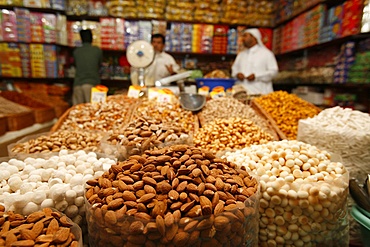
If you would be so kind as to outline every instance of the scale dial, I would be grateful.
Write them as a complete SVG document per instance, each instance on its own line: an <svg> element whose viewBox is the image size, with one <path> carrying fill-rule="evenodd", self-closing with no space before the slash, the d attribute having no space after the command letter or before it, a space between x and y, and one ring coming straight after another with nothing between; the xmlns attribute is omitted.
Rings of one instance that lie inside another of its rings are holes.
<svg viewBox="0 0 370 247"><path fill-rule="evenodd" d="M149 66L153 61L154 60L155 52L153 46L148 42L143 40L139 40L130 44L127 49L127 59L131 66L138 68L145 68Z"/></svg>

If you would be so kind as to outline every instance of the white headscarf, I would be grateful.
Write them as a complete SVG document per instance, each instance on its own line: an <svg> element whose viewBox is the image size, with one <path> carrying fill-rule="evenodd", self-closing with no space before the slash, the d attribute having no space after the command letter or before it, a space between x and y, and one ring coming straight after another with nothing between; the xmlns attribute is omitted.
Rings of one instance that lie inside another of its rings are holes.
<svg viewBox="0 0 370 247"><path fill-rule="evenodd" d="M260 46L264 47L264 45L262 41L262 36L260 32L257 28L249 28L251 29L247 29L243 31L243 34L248 33L252 35L252 36L256 38L257 41Z"/></svg>

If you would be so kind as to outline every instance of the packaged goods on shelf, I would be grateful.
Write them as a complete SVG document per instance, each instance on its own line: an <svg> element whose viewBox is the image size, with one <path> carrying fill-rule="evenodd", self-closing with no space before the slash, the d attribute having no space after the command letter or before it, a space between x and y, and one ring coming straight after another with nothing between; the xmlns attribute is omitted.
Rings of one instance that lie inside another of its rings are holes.
<svg viewBox="0 0 370 247"><path fill-rule="evenodd" d="M22 64L22 77L26 77L27 78L32 77L31 59L30 50L29 44L19 44L20 52L20 56Z"/></svg>
<svg viewBox="0 0 370 247"><path fill-rule="evenodd" d="M224 23L235 24L241 24L245 17L245 13L247 12L247 3L248 2L244 1L226 0L222 0L222 8L221 17L220 21Z"/></svg>
<svg viewBox="0 0 370 247"><path fill-rule="evenodd" d="M60 10L64 10L62 11L66 10L67 6L65 5L67 4L65 0L51 0L51 8L53 9Z"/></svg>
<svg viewBox="0 0 370 247"><path fill-rule="evenodd" d="M10 42L12 41L16 41L18 40L17 29L17 23L16 16L15 12L10 10L4 9L2 9L0 13L1 27L1 34L0 36L1 40Z"/></svg>
<svg viewBox="0 0 370 247"><path fill-rule="evenodd" d="M212 43L212 53L219 54L225 54L227 53L227 49L228 41L227 43L229 27L225 25L214 25L214 33Z"/></svg>
<svg viewBox="0 0 370 247"><path fill-rule="evenodd" d="M1 76L8 77L21 77L22 75L22 62L20 58L20 52L19 45L15 43L1 43L0 46L0 72Z"/></svg>
<svg viewBox="0 0 370 247"><path fill-rule="evenodd" d="M75 15L79 16L82 15L86 15L88 12L88 1L86 0L67 0L67 4L66 13L68 15Z"/></svg>
<svg viewBox="0 0 370 247"><path fill-rule="evenodd" d="M137 6L136 1L124 0L109 0L107 1L106 2L106 6L108 10L109 15L114 17L125 18L134 18L138 17L137 14Z"/></svg>
<svg viewBox="0 0 370 247"><path fill-rule="evenodd" d="M341 50L338 57L337 56L337 60L334 73L334 83L346 83L348 80L348 72L351 66L355 61L355 42L351 41L347 42L341 46Z"/></svg>
<svg viewBox="0 0 370 247"><path fill-rule="evenodd" d="M244 167L260 176L261 188L260 209L259 246L268 246L268 242L284 245L291 244L297 246L321 245L330 246L349 246L349 228L347 210L349 175L342 163L336 161L329 152L303 142L283 140L279 142L270 142L266 144L252 146L238 151L226 153L224 157L229 161ZM275 226L272 231L271 225Z"/></svg>
<svg viewBox="0 0 370 247"><path fill-rule="evenodd" d="M40 8L51 8L51 5L49 0L23 0L23 6L27 7Z"/></svg>
<svg viewBox="0 0 370 247"><path fill-rule="evenodd" d="M5 207L1 207L0 210L2 216L0 217L4 226L9 226L7 232L1 240L5 242L10 243L13 245L22 245L35 246L37 241L45 241L45 233L55 237L47 239L51 242L49 243L62 244L67 247L78 246L82 246L83 244L81 228L70 219L56 210L49 208L45 208L27 215L17 214L12 211L5 211ZM14 235L13 232L20 232L20 234ZM29 227L29 223L33 225L33 228ZM20 220L23 223L19 223Z"/></svg>
<svg viewBox="0 0 370 247"><path fill-rule="evenodd" d="M193 1L184 1L178 2L180 1L169 0L167 3L165 16L166 20L171 21L193 21L194 19L194 11L195 7Z"/></svg>
<svg viewBox="0 0 370 247"><path fill-rule="evenodd" d="M167 22L165 21L156 20L152 20L152 33L154 34L159 33L165 36L166 36Z"/></svg>
<svg viewBox="0 0 370 247"><path fill-rule="evenodd" d="M101 48L103 49L116 50L120 50L124 49L124 24L125 20L121 18L100 18L101 30Z"/></svg>
<svg viewBox="0 0 370 247"><path fill-rule="evenodd" d="M45 78L46 76L45 58L44 53L43 45L41 44L31 44L29 45L30 49L31 67L32 78Z"/></svg>
<svg viewBox="0 0 370 247"><path fill-rule="evenodd" d="M56 17L57 18L56 23L56 29L55 27L56 35L57 35L56 40L57 44L68 46L68 39L67 22L67 18L65 15L57 14Z"/></svg>
<svg viewBox="0 0 370 247"><path fill-rule="evenodd" d="M299 121L297 140L305 142L327 151L341 156L344 164L354 164L361 167L369 167L370 159L370 119L369 115L355 110L338 107L326 109L319 113L317 116ZM319 138L323 136L326 138Z"/></svg>
<svg viewBox="0 0 370 247"><path fill-rule="evenodd" d="M31 28L30 30L31 22L30 10L23 8L15 8L16 19L17 21L17 25L18 41L27 42L31 42Z"/></svg>
<svg viewBox="0 0 370 247"><path fill-rule="evenodd" d="M212 51L212 43L214 31L214 26L210 24L194 24L193 27L192 48L192 52L199 53L211 53Z"/></svg>
<svg viewBox="0 0 370 247"><path fill-rule="evenodd" d="M222 6L216 3L216 4L212 2L208 1L195 1L194 4L194 9L195 7L194 14L194 21L204 22L209 23L218 23L220 20L220 16L222 12Z"/></svg>
<svg viewBox="0 0 370 247"><path fill-rule="evenodd" d="M125 48L126 48L133 42L137 40L139 40L139 25L138 21L131 21L125 20L124 25L125 26L124 37Z"/></svg>
<svg viewBox="0 0 370 247"><path fill-rule="evenodd" d="M257 245L258 213L258 181L243 169L235 170L233 164L217 158L208 151L185 145L176 145L165 148L146 152L144 155L131 156L128 160L112 165L108 172L98 178L87 181L86 198L88 204L86 213L89 232L89 246L98 246L103 245L120 246L127 243L134 243L139 245L160 243L164 246L196 246L202 244L223 244L234 246ZM214 177L218 171L227 172L229 177ZM103 196L100 200L94 188L98 188ZM120 180L118 173L128 174ZM126 186L132 186L133 192L128 191ZM209 183L210 179L216 180L215 185ZM140 169L146 172L142 173L135 173ZM195 167L201 163L201 169ZM186 165L191 168L183 169ZM157 179L158 172L161 178ZM194 160L199 160L197 165ZM228 198L234 198L231 202Z"/></svg>
<svg viewBox="0 0 370 247"><path fill-rule="evenodd" d="M168 40L168 45L166 41L166 47L167 45L169 51L186 52L190 52L192 49L192 44L193 36L192 38L193 28L193 24L183 23L171 23L170 31L169 32L167 38L166 36L166 40Z"/></svg>
<svg viewBox="0 0 370 247"><path fill-rule="evenodd" d="M238 50L238 42L237 44L238 38L238 33L236 29L234 28L229 28L228 35L227 53L230 54L236 54Z"/></svg>
<svg viewBox="0 0 370 247"><path fill-rule="evenodd" d="M108 16L108 10L105 5L106 0L89 0L88 3L88 15L93 16Z"/></svg>
<svg viewBox="0 0 370 247"><path fill-rule="evenodd" d="M137 7L137 14L139 18L143 18L164 19L165 17L166 0L154 0L146 1L142 0L138 0L136 1Z"/></svg>
<svg viewBox="0 0 370 247"><path fill-rule="evenodd" d="M151 21L139 21L138 23L139 31L139 35L138 39L140 40L144 40L150 43L151 42L152 26L152 25Z"/></svg>
<svg viewBox="0 0 370 247"><path fill-rule="evenodd" d="M298 96L282 91L278 91L259 97L255 98L251 103L257 103L257 106L267 114L267 117L271 117L276 124L280 131L284 134L286 139L292 140L296 139L298 128L298 121L301 119L305 119L317 115L321 110L312 104L299 98Z"/></svg>
<svg viewBox="0 0 370 247"><path fill-rule="evenodd" d="M357 34L360 32L361 21L361 17L363 12L363 1L359 0L348 0L343 3L344 8L343 12L344 14L342 24L342 37Z"/></svg>
<svg viewBox="0 0 370 247"><path fill-rule="evenodd" d="M44 36L43 27L43 23L42 19L43 17L43 13L31 12L30 16L31 24L30 29L31 27L31 41L34 42L43 42L45 41Z"/></svg>
<svg viewBox="0 0 370 247"><path fill-rule="evenodd" d="M358 52L357 51L356 56L354 63L350 66L348 73L348 82L355 83L369 83L369 74L370 66L369 68L370 60L370 52L364 52L360 53Z"/></svg>

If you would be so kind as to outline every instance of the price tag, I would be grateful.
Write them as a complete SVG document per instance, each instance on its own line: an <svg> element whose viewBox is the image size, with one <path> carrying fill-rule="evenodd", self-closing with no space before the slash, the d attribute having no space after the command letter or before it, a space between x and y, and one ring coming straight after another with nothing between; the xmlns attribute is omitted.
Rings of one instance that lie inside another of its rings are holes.
<svg viewBox="0 0 370 247"><path fill-rule="evenodd" d="M159 89L157 88L149 88L148 91L148 98L149 100L153 100L157 99L157 98L159 94Z"/></svg>
<svg viewBox="0 0 370 247"><path fill-rule="evenodd" d="M211 98L213 99L217 98L224 97L226 96L225 92L224 87L220 86L218 86L214 88L213 89L210 94Z"/></svg>
<svg viewBox="0 0 370 247"><path fill-rule="evenodd" d="M140 86L135 85L131 85L129 88L127 96L133 98L139 98L140 94L140 93L142 89Z"/></svg>
<svg viewBox="0 0 370 247"><path fill-rule="evenodd" d="M108 88L102 85L97 85L91 89L91 103L94 103L105 102L107 97Z"/></svg>
<svg viewBox="0 0 370 247"><path fill-rule="evenodd" d="M157 102L162 103L172 103L174 101L175 97L172 91L168 89L164 88L166 89L162 89L158 91L158 93Z"/></svg>

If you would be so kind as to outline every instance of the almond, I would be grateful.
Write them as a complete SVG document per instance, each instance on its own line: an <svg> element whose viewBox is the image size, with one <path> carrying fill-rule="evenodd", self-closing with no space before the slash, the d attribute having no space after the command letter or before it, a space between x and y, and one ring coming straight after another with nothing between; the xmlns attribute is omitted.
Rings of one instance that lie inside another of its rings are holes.
<svg viewBox="0 0 370 247"><path fill-rule="evenodd" d="M141 197L136 201L139 203L147 203L149 202L156 197L156 194L151 193L147 193L149 194L146 194Z"/></svg>
<svg viewBox="0 0 370 247"><path fill-rule="evenodd" d="M25 229L21 229L20 232L21 238L25 240L35 240L38 235L37 235L31 230Z"/></svg>
<svg viewBox="0 0 370 247"><path fill-rule="evenodd" d="M186 216L193 218L194 218L198 217L202 215L202 209L200 205L196 205L187 212Z"/></svg>
<svg viewBox="0 0 370 247"><path fill-rule="evenodd" d="M52 214L53 210L50 208L43 208L43 210L42 210L45 214L46 217L52 216Z"/></svg>
<svg viewBox="0 0 370 247"><path fill-rule="evenodd" d="M200 234L200 232L195 230L194 232L193 230L190 234L188 242L188 246L198 246L194 244L199 240Z"/></svg>
<svg viewBox="0 0 370 247"><path fill-rule="evenodd" d="M11 245L11 247L31 247L35 245L35 242L32 240L18 240L20 241L13 242Z"/></svg>
<svg viewBox="0 0 370 247"><path fill-rule="evenodd" d="M179 196L179 194L176 190L172 190L168 193L169 199L170 199L174 201L178 200Z"/></svg>
<svg viewBox="0 0 370 247"><path fill-rule="evenodd" d="M10 232L9 231L6 235L5 240L5 245L6 247L11 246L11 244L17 241L17 238L15 234Z"/></svg>
<svg viewBox="0 0 370 247"><path fill-rule="evenodd" d="M61 227L53 236L53 238L52 242L59 244L63 243L67 241L70 235L70 228L65 227Z"/></svg>
<svg viewBox="0 0 370 247"><path fill-rule="evenodd" d="M142 164L138 163L136 164L134 164L134 165L130 167L130 172L133 173L140 170L143 166Z"/></svg>
<svg viewBox="0 0 370 247"><path fill-rule="evenodd" d="M202 173L202 172L199 168L195 168L194 171L193 169L191 174L194 176L192 177L196 177L195 178L200 176Z"/></svg>
<svg viewBox="0 0 370 247"><path fill-rule="evenodd" d="M187 203L186 203L181 206L180 208L181 212L187 213L185 212L187 212L194 206L195 202L196 201L192 201Z"/></svg>
<svg viewBox="0 0 370 247"><path fill-rule="evenodd" d="M189 232L191 232L196 229L196 227L198 223L199 222L195 220L190 222L184 227L184 231Z"/></svg>
<svg viewBox="0 0 370 247"><path fill-rule="evenodd" d="M163 237L165 234L165 225L163 217L159 215L157 215L156 218L156 225L159 232Z"/></svg>
<svg viewBox="0 0 370 247"><path fill-rule="evenodd" d="M217 190L221 190L222 191L224 187L224 183L221 178L217 177L215 183L215 188L216 186Z"/></svg>
<svg viewBox="0 0 370 247"><path fill-rule="evenodd" d="M176 191L179 193L184 192L186 188L188 183L187 181L182 181L184 182L179 183L178 187L177 185Z"/></svg>
<svg viewBox="0 0 370 247"><path fill-rule="evenodd" d="M108 209L111 210L115 210L121 208L123 206L124 200L121 198L117 198L119 199L112 200L108 205Z"/></svg>
<svg viewBox="0 0 370 247"><path fill-rule="evenodd" d="M32 213L29 215L28 216L26 221L29 223L34 223L38 221L44 217L45 217L45 213L43 211L40 211Z"/></svg>
<svg viewBox="0 0 370 247"><path fill-rule="evenodd" d="M219 216L215 217L214 225L216 229L216 230L221 231L227 226L230 222L228 218L224 216Z"/></svg>
<svg viewBox="0 0 370 247"><path fill-rule="evenodd" d="M144 224L140 221L135 221L130 225L129 229L129 233L132 234L136 235L138 234L142 234L144 229Z"/></svg>
<svg viewBox="0 0 370 247"><path fill-rule="evenodd" d="M122 195L122 198L126 201L135 201L137 200L135 194L133 192L129 191L124 191Z"/></svg>
<svg viewBox="0 0 370 247"><path fill-rule="evenodd" d="M156 159L157 162L161 164L162 163L164 163L171 160L171 156L165 155L160 155L162 156L158 156Z"/></svg>
<svg viewBox="0 0 370 247"><path fill-rule="evenodd" d="M37 237L35 242L38 243L49 243L53 241L54 234L52 235L53 234L49 234L45 235L40 235Z"/></svg>
<svg viewBox="0 0 370 247"><path fill-rule="evenodd" d="M173 239L173 243L175 247L176 246L181 247L186 245L188 241L190 236L189 233L185 232L181 232L177 233Z"/></svg>
<svg viewBox="0 0 370 247"><path fill-rule="evenodd" d="M135 214L135 217L139 218L137 219L142 219L148 221L152 219L150 215L144 212L139 212Z"/></svg>
<svg viewBox="0 0 370 247"><path fill-rule="evenodd" d="M157 186L157 183L153 178L149 177L143 177L142 180L145 184L155 187Z"/></svg>
<svg viewBox="0 0 370 247"><path fill-rule="evenodd" d="M162 181L158 183L156 187L156 191L159 193L166 194L170 191L171 191L172 187L167 181Z"/></svg>
<svg viewBox="0 0 370 247"><path fill-rule="evenodd" d="M64 227L72 227L73 225L67 217L67 216L64 215L60 217L59 220L60 225Z"/></svg>
<svg viewBox="0 0 370 247"><path fill-rule="evenodd" d="M174 224L175 220L173 214L169 212L169 213L166 214L164 218L165 223L166 227L169 227Z"/></svg>
<svg viewBox="0 0 370 247"><path fill-rule="evenodd" d="M145 186L144 184L144 191L147 193L151 193L156 194L156 190L150 185L146 184Z"/></svg>
<svg viewBox="0 0 370 247"><path fill-rule="evenodd" d="M156 232L158 228L157 229L157 224L154 222L151 222L147 223L147 224L144 229L144 232L142 233L146 234L148 232Z"/></svg>
<svg viewBox="0 0 370 247"><path fill-rule="evenodd" d="M108 188L107 188L102 191L104 197L111 196L109 195L114 195L116 193L116 189L112 187Z"/></svg>
<svg viewBox="0 0 370 247"><path fill-rule="evenodd" d="M214 219L213 214L211 217L204 219L202 221L201 220L197 226L197 230L204 230L212 227L213 223L214 223Z"/></svg>
<svg viewBox="0 0 370 247"><path fill-rule="evenodd" d="M117 218L114 211L109 210L109 211L106 212L104 216L104 220L107 224L114 225L117 223Z"/></svg>
<svg viewBox="0 0 370 247"><path fill-rule="evenodd" d="M175 224L171 225L171 226L167 228L165 236L165 238L167 241L171 241L174 237L178 231L178 225L176 224Z"/></svg>
<svg viewBox="0 0 370 247"><path fill-rule="evenodd" d="M176 152L184 152L188 150L188 146L186 145L173 145L175 146L171 146L171 149Z"/></svg>
<svg viewBox="0 0 370 247"><path fill-rule="evenodd" d="M56 219L52 219L47 228L46 232L47 236L49 234L53 234L57 232L59 228L59 224L57 220Z"/></svg>

